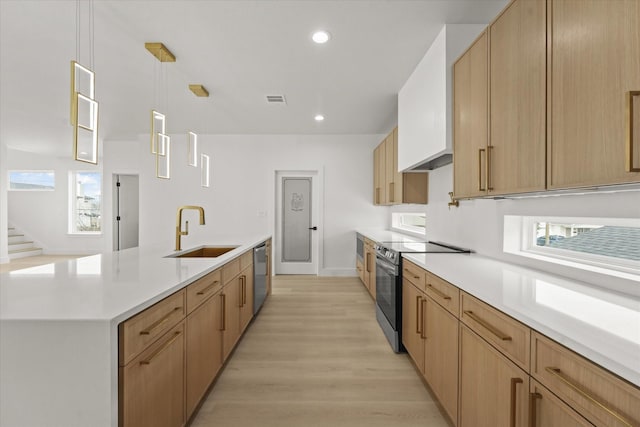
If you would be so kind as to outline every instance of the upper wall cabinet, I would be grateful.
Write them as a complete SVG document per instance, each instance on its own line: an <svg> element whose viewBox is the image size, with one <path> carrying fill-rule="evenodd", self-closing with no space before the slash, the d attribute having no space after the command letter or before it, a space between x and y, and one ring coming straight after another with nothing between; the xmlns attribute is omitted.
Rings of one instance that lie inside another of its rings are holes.
<svg viewBox="0 0 640 427"><path fill-rule="evenodd" d="M630 92L640 91L640 0L592 1L552 1L548 17L550 42L549 59L549 107L548 116L552 124L548 131L549 144L548 175L549 189L634 182L640 181L640 95L630 96ZM634 117L626 117L630 103L635 103ZM635 133L628 130L635 123Z"/></svg>
<svg viewBox="0 0 640 427"><path fill-rule="evenodd" d="M455 139L454 190L455 198L465 198L626 183L640 182L640 47L640 0L513 0L488 29L488 113L485 117L481 97L484 92L485 67L480 50L485 42L480 38L456 63L454 119ZM487 132L483 118L488 122L488 145L483 148L480 141Z"/></svg>
<svg viewBox="0 0 640 427"><path fill-rule="evenodd" d="M514 0L489 28L490 58L490 75L489 143L486 154L487 180L486 184L488 193L495 195L545 190L545 152L546 75L546 0Z"/></svg>
<svg viewBox="0 0 640 427"><path fill-rule="evenodd" d="M452 117L451 106L453 102L452 67L455 60L484 29L485 25L458 25L446 24L411 75L398 93L398 167L401 172L415 168L430 169L451 162L452 144Z"/></svg>
<svg viewBox="0 0 640 427"><path fill-rule="evenodd" d="M426 204L428 200L428 174L424 172L403 173L398 171L398 142L397 144L398 128L395 128L378 146L374 151L374 205L390 205L406 203Z"/></svg>
<svg viewBox="0 0 640 427"><path fill-rule="evenodd" d="M545 190L545 79L546 71L545 0L514 0L454 65L454 193L456 198L466 198Z"/></svg>
<svg viewBox="0 0 640 427"><path fill-rule="evenodd" d="M486 176L482 176L486 169L484 164L488 143L488 31L485 31L456 63L454 68L454 195L459 198L468 198L486 195Z"/></svg>

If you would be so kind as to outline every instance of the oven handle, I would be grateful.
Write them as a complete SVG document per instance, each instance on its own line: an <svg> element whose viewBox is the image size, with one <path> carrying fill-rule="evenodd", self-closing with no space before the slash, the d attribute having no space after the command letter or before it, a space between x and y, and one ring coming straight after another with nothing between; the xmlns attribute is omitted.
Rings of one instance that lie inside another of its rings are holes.
<svg viewBox="0 0 640 427"><path fill-rule="evenodd" d="M393 276L398 276L398 266L396 266L388 261L386 259L379 256L376 256L376 267L378 267L382 269L388 274L395 275Z"/></svg>

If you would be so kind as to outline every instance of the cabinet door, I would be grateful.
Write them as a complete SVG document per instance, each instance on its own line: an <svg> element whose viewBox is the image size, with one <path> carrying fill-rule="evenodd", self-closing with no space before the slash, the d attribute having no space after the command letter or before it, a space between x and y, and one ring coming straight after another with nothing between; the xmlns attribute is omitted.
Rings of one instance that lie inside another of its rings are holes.
<svg viewBox="0 0 640 427"><path fill-rule="evenodd" d="M401 203L401 200L395 199L395 183L394 150L393 131L386 138L384 142L385 152L385 167L384 165L386 188L387 200L387 204L396 204Z"/></svg>
<svg viewBox="0 0 640 427"><path fill-rule="evenodd" d="M459 198L467 198L481 196L486 194L486 153L488 142L488 35L485 31L454 65L454 197Z"/></svg>
<svg viewBox="0 0 640 427"><path fill-rule="evenodd" d="M407 351L421 372L424 373L425 365L423 332L422 331L424 324L422 317L422 302L425 298L424 294L421 292L406 279L403 279L402 333L402 341Z"/></svg>
<svg viewBox="0 0 640 427"><path fill-rule="evenodd" d="M631 153L625 153L627 123L625 115L627 110L626 96L631 91L640 91L640 2L636 0L599 1L593 0L565 0L552 2L549 27L550 41L550 91L549 118L551 125L549 140L549 188L561 188L640 181L640 172L626 172L626 159ZM640 136L637 124L633 146L635 152L634 167L640 167ZM640 109L640 100L636 96L634 121L638 124Z"/></svg>
<svg viewBox="0 0 640 427"><path fill-rule="evenodd" d="M459 336L458 332L459 324L458 320L430 298L425 298L423 317L424 321L425 353L424 374L427 381L451 419L456 421L458 410L458 344Z"/></svg>
<svg viewBox="0 0 640 427"><path fill-rule="evenodd" d="M461 324L460 355L460 400L459 427L523 427L527 426L528 404L529 376L465 326Z"/></svg>
<svg viewBox="0 0 640 427"><path fill-rule="evenodd" d="M240 311L240 332L244 331L253 317L253 286L254 282L253 273L253 268L249 267L242 272L240 276L241 282L240 284L241 288L241 298L242 296Z"/></svg>
<svg viewBox="0 0 640 427"><path fill-rule="evenodd" d="M121 379L120 404L121 425L125 427L176 427L183 426L185 422L184 389L185 350L184 321L181 321L178 325L166 333L120 371Z"/></svg>
<svg viewBox="0 0 640 427"><path fill-rule="evenodd" d="M514 0L490 28L490 142L488 150L488 189L490 194L503 194L544 190L546 175L546 7L546 0Z"/></svg>
<svg viewBox="0 0 640 427"><path fill-rule="evenodd" d="M189 418L218 372L222 365L222 300L219 295L212 296L187 317L186 324L186 387L187 391L186 400L187 419Z"/></svg>
<svg viewBox="0 0 640 427"><path fill-rule="evenodd" d="M532 379L531 382L531 392L530 396L531 402L531 411L530 415L531 421L528 427L593 427L593 425L586 420L570 407L555 396L544 387Z"/></svg>
<svg viewBox="0 0 640 427"><path fill-rule="evenodd" d="M238 340L240 333L240 305L241 297L240 292L241 290L239 276L229 282L223 289L221 296L222 300L223 317L224 321L222 326L223 340L223 356L222 361L226 360Z"/></svg>

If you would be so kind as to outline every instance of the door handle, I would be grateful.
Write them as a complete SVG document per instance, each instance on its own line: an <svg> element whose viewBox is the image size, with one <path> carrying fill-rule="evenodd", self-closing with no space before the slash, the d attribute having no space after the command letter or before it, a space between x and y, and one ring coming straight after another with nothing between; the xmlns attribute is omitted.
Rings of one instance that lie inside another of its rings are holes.
<svg viewBox="0 0 640 427"><path fill-rule="evenodd" d="M314 230L314 231L318 229L318 227L316 226L312 226L314 227L310 227L309 230Z"/></svg>

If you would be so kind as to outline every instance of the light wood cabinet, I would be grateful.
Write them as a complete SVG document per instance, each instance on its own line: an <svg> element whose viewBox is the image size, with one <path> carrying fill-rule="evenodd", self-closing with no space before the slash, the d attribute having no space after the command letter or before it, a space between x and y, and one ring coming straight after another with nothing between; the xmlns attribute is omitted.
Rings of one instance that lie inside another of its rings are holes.
<svg viewBox="0 0 640 427"><path fill-rule="evenodd" d="M365 286L375 301L376 294L376 255L374 246L374 242L370 240L365 238L364 243L364 268L363 275L364 279L363 282Z"/></svg>
<svg viewBox="0 0 640 427"><path fill-rule="evenodd" d="M241 332L240 321L241 287L239 278L235 275L224 287L221 294L222 300L222 309L223 315L222 334L223 338L222 343L222 354L223 360L227 359L239 338Z"/></svg>
<svg viewBox="0 0 640 427"><path fill-rule="evenodd" d="M486 160L488 141L488 108L489 104L488 79L488 31L485 31L460 58L454 65L453 69L454 93L454 131L453 135L454 145L454 197L459 198L470 198L486 195Z"/></svg>
<svg viewBox="0 0 640 427"><path fill-rule="evenodd" d="M458 360L459 342L458 333L459 323L457 319L429 297L425 297L423 304L422 317L424 323L422 327L425 347L425 363L424 374L425 378L447 413L452 420L456 420L458 411Z"/></svg>
<svg viewBox="0 0 640 427"><path fill-rule="evenodd" d="M125 426L146 427L170 427L183 426L186 420L185 415L185 333L184 320L166 333L136 357L128 364L120 369L119 417L121 425Z"/></svg>
<svg viewBox="0 0 640 427"><path fill-rule="evenodd" d="M490 82L490 139L486 154L487 178L487 190L490 195L497 195L545 190L546 168L546 120L546 0L514 0L490 27L489 48Z"/></svg>
<svg viewBox="0 0 640 427"><path fill-rule="evenodd" d="M405 348L449 416L451 420L457 420L458 394L458 319L452 315L428 296L407 278L403 278L402 340Z"/></svg>
<svg viewBox="0 0 640 427"><path fill-rule="evenodd" d="M570 407L563 402L536 381L531 378L530 390L530 422L529 427L593 427L593 425L586 420Z"/></svg>
<svg viewBox="0 0 640 427"><path fill-rule="evenodd" d="M548 21L549 53L549 88L548 119L551 123L548 132L548 188L565 188L640 181L640 169L630 173L629 166L640 168L640 132L637 125L640 120L640 94L627 101L630 91L640 91L640 2L635 0L597 1L564 1L551 2ZM637 124L632 142L627 140L631 122ZM629 100L635 104L633 121L628 120Z"/></svg>
<svg viewBox="0 0 640 427"><path fill-rule="evenodd" d="M402 334L402 341L408 353L413 360L420 372L424 374L425 357L423 336L422 329L424 323L422 319L422 300L426 298L423 293L416 288L409 280L403 277Z"/></svg>
<svg viewBox="0 0 640 427"><path fill-rule="evenodd" d="M607 427L640 426L640 390L538 333L533 333L531 375L560 398L575 409L597 427Z"/></svg>
<svg viewBox="0 0 640 427"><path fill-rule="evenodd" d="M241 333L245 330L253 317L254 284L253 268L252 264L242 271L239 277L240 285L240 312L240 329Z"/></svg>
<svg viewBox="0 0 640 427"><path fill-rule="evenodd" d="M491 346L466 326L460 325L460 392L459 427L527 427L528 417L529 375Z"/></svg>
<svg viewBox="0 0 640 427"><path fill-rule="evenodd" d="M378 145L374 151L374 204L379 205L389 205L407 203L426 204L428 201L428 174L419 172L403 173L398 171L397 137L398 133L397 127Z"/></svg>
<svg viewBox="0 0 640 427"><path fill-rule="evenodd" d="M219 290L217 294L212 295L187 317L186 324L186 414L188 420L222 366L222 317L223 313L222 304L222 299Z"/></svg>

